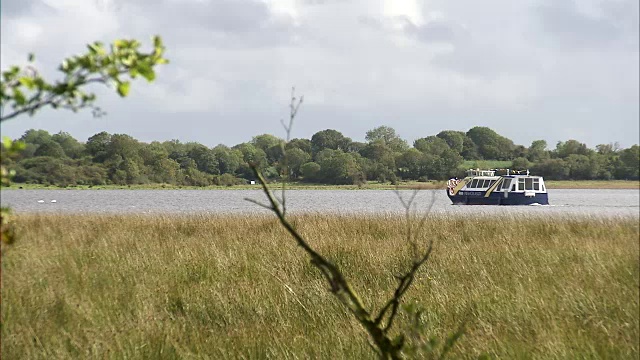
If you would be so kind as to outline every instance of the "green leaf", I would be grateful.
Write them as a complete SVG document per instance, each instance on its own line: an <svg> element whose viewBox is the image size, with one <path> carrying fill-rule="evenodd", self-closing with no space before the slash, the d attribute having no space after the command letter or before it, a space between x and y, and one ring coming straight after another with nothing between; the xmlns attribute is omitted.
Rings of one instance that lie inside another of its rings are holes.
<svg viewBox="0 0 640 360"><path fill-rule="evenodd" d="M126 97L128 95L130 87L130 82L122 82L118 84L117 89L118 94L122 97Z"/></svg>
<svg viewBox="0 0 640 360"><path fill-rule="evenodd" d="M33 89L33 88L35 85L34 79L30 77L24 76L26 77L22 77L19 79L18 80L20 83L21 84L29 89Z"/></svg>
<svg viewBox="0 0 640 360"><path fill-rule="evenodd" d="M24 105L26 102L26 98L23 93L19 90L15 88L13 90L14 94L14 98L15 102L19 105Z"/></svg>
<svg viewBox="0 0 640 360"><path fill-rule="evenodd" d="M155 73L152 67L145 63L141 63L137 68L138 72L147 80L151 83L155 78Z"/></svg>
<svg viewBox="0 0 640 360"><path fill-rule="evenodd" d="M4 148L6 149L10 149L12 146L13 141L12 140L11 138L7 136L3 136L2 139L2 143Z"/></svg>
<svg viewBox="0 0 640 360"><path fill-rule="evenodd" d="M88 48L90 52L91 53L95 55L105 55L106 53L105 48L104 50L103 44L99 42L95 42L95 43L87 45Z"/></svg>
<svg viewBox="0 0 640 360"><path fill-rule="evenodd" d="M153 37L153 40L154 48L162 48L163 46L162 40L160 36L157 35Z"/></svg>

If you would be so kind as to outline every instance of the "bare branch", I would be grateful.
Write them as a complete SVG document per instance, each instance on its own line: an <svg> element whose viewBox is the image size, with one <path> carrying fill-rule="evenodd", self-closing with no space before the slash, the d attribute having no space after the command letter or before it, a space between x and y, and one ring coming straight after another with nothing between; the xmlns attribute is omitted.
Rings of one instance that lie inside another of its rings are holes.
<svg viewBox="0 0 640 360"><path fill-rule="evenodd" d="M329 284L330 290L338 299L355 317L368 333L372 343L368 343L381 359L403 359L404 333L394 339L390 338L388 334L394 323L402 298L411 286L419 269L428 261L433 249L433 241L430 241L425 251L420 256L415 234L422 229L435 201L435 193L432 193L431 203L415 228L412 225L412 214L418 190L414 190L406 201L396 186L395 192L405 210L405 218L407 222L406 233L406 238L413 250L413 256L410 268L403 274L396 276L398 283L392 296L381 309L374 320L372 314L366 309L356 292L352 289L339 268L320 254L309 244L286 218L286 200L285 195L286 181L283 181L281 199L276 198L255 164L250 164L251 169L261 185L263 192L267 196L270 205L266 205L250 199L245 199L272 211L277 216L278 220L310 258L310 263L318 269ZM297 112L302 101L302 97L297 101L293 87L290 108L290 116L288 125L281 119L281 123L287 134L287 143L290 139L291 129ZM290 175L286 160L286 153L282 142L284 172L283 179L288 180ZM445 354L457 339L456 337L448 339L450 347L445 347Z"/></svg>
<svg viewBox="0 0 640 360"><path fill-rule="evenodd" d="M291 175L288 164L288 159L286 155L285 143L280 143L283 159L282 160L282 170L281 174L282 182L280 203L282 204L283 215L286 216L287 207L286 206L286 185L290 180ZM284 123L284 119L280 121L286 132L286 144L290 141L292 126L293 128L293 123L299 108L303 101L303 95L296 103L295 87L292 87L290 107L290 113L288 125Z"/></svg>
<svg viewBox="0 0 640 360"><path fill-rule="evenodd" d="M383 331L386 333L392 326L395 318L402 298L411 285L417 272L420 268L429 258L433 249L433 240L431 240L425 252L418 258L417 242L413 237L413 233L411 223L411 207L417 195L418 190L414 190L409 199L405 201L400 192L396 188L395 192L405 209L405 215L407 223L406 236L412 248L413 254L413 259L411 267L406 273L397 277L398 283L393 296L379 312L375 320L376 325L382 325L383 319L387 318ZM422 229L435 201L435 193L432 191L432 198L430 203L420 220L416 229L416 232Z"/></svg>

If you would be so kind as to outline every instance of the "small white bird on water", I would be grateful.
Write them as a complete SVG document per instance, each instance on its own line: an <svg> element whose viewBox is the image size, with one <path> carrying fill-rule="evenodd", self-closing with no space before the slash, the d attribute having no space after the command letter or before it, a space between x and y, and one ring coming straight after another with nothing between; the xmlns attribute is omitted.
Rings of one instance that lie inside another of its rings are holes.
<svg viewBox="0 0 640 360"><path fill-rule="evenodd" d="M44 203L46 201L42 200L39 200L36 202L40 203Z"/></svg>
<svg viewBox="0 0 640 360"><path fill-rule="evenodd" d="M51 200L51 203L55 203L58 201L56 200Z"/></svg>

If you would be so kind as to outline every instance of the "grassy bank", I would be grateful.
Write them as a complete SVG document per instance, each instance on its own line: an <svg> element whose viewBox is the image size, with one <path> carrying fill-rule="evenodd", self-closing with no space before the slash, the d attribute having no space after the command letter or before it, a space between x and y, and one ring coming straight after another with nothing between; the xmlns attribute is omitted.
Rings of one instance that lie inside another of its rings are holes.
<svg viewBox="0 0 640 360"><path fill-rule="evenodd" d="M37 184L18 184L14 183L7 187L2 187L2 189L51 189L90 190L108 190L123 189L146 190L238 190L259 189L259 185L210 186L203 187L189 186L180 186L168 184L121 185L101 185L91 186L85 185L62 187ZM392 190L398 187L404 189L445 189L446 183L441 181L423 182L411 181L409 182L400 182L397 186L389 183L369 182L362 185L335 185L300 183L291 183L286 186L293 190ZM569 180L556 181L548 179L545 183L549 189L640 189L640 181L614 180L581 180L577 181Z"/></svg>
<svg viewBox="0 0 640 360"><path fill-rule="evenodd" d="M56 359L79 358L145 359L154 358L312 358L345 359L373 358L363 331L335 300L317 272L272 217L222 217L82 216L20 215L17 219L21 239L2 259L2 358ZM442 335L454 330L471 304L475 305L468 332L455 347L453 357L472 358L484 353L500 358L639 358L639 228L636 219L505 219L501 220L440 218L427 221L420 240L437 239L435 252L405 300L423 305L430 334ZM324 253L343 268L366 304L378 308L396 285L392 275L402 268L410 251L401 234L403 219L307 215L296 220L301 232ZM407 323L404 315L398 325Z"/></svg>
<svg viewBox="0 0 640 360"><path fill-rule="evenodd" d="M569 180L557 181L551 180L549 181L545 181L545 183L549 189L640 189L640 181L624 180L578 180L580 181Z"/></svg>

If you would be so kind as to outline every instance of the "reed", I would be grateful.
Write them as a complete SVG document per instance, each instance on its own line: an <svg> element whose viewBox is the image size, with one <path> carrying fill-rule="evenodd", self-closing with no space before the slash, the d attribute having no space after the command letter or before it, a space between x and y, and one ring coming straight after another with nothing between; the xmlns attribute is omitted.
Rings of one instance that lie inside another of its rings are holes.
<svg viewBox="0 0 640 360"><path fill-rule="evenodd" d="M22 239L4 255L2 274L2 357L38 359L75 358L188 358L373 358L365 333L328 290L322 277L273 217L208 216L82 215L21 215L15 221ZM424 308L423 325L429 337L453 333L472 304L474 310L465 335L454 346L452 357L475 358L484 353L497 358L639 358L639 313L640 259L638 219L602 219L571 217L544 219L431 216L418 236L421 244L435 239L434 253L407 294L404 302ZM407 269L412 251L403 234L404 218L390 215L369 217L310 214L290 218L307 240L341 268L368 307L380 308L397 284L392 275ZM411 319L403 312L397 320L399 328L408 324Z"/></svg>

